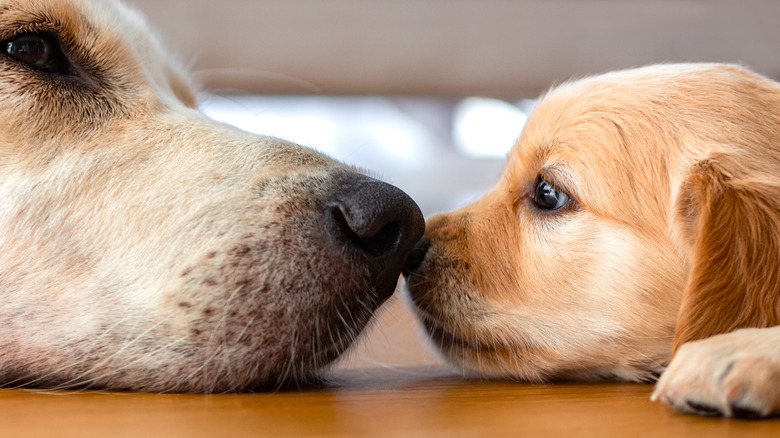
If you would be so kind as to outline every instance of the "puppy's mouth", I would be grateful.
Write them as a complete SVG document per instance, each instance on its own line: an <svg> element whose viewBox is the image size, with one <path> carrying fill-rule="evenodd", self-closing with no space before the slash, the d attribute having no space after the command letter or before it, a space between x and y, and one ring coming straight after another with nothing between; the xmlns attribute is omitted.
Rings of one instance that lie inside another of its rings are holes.
<svg viewBox="0 0 780 438"><path fill-rule="evenodd" d="M482 343L473 336L463 335L445 326L434 319L426 315L421 315L420 318L423 326L433 342L444 352L455 350L474 350L483 352L492 350L496 348L495 346L490 346Z"/></svg>

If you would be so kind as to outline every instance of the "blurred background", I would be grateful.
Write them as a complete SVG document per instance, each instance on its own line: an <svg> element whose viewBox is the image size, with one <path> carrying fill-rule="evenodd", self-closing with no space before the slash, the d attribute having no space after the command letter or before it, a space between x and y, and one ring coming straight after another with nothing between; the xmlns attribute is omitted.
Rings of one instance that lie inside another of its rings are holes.
<svg viewBox="0 0 780 438"><path fill-rule="evenodd" d="M780 79L780 0L241 0L125 0L143 12L171 51L189 67L202 91L200 108L212 117L257 133L278 136L322 151L399 186L417 200L426 216L461 206L488 190L501 172L504 156L521 130L537 96L553 85L571 78L654 63L711 61L739 63L771 77ZM339 366L356 368L370 366L399 367L436 365L439 361L418 335L416 323L398 293L381 309L379 317Z"/></svg>

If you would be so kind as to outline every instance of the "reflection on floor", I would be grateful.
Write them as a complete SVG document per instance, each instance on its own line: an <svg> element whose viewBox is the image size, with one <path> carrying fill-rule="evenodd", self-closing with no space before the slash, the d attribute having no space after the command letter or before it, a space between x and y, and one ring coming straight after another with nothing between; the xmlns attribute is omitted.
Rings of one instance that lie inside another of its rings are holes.
<svg viewBox="0 0 780 438"><path fill-rule="evenodd" d="M365 170L370 174L398 186L418 202L426 217L461 206L482 194L496 181L503 167L503 157L524 123L528 103L521 103L520 107L502 102L480 99L460 101L414 98L205 95L200 106L209 116L252 132L280 137L321 151L333 157ZM378 317L353 349L341 362L342 367L386 366L435 364L439 361L421 339L414 317L406 306L400 293L396 293L380 310Z"/></svg>

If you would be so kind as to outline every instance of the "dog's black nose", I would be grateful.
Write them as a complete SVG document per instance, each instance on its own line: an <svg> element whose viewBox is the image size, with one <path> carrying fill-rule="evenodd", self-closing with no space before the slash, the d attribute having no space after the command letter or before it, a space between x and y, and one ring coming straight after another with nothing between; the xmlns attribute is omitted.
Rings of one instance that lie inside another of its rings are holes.
<svg viewBox="0 0 780 438"><path fill-rule="evenodd" d="M418 269L425 259L429 248L429 243L426 239L422 239L415 244L406 261L402 270L403 275L407 277Z"/></svg>
<svg viewBox="0 0 780 438"><path fill-rule="evenodd" d="M337 192L325 206L331 219L331 233L361 254L365 264L373 273L376 290L388 296L394 291L397 280L407 256L424 231L424 219L418 206L409 196L395 186L367 177L359 176L342 184Z"/></svg>

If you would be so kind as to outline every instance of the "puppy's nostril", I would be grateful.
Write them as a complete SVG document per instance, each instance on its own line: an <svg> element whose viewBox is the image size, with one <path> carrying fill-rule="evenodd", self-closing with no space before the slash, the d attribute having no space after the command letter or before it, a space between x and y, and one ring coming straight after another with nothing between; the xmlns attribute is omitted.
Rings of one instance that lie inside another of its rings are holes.
<svg viewBox="0 0 780 438"><path fill-rule="evenodd" d="M426 258L429 247L429 242L423 238L415 244L406 261L402 270L403 275L407 277L418 269Z"/></svg>
<svg viewBox="0 0 780 438"><path fill-rule="evenodd" d="M338 225L343 235L347 237L353 244L375 258L380 258L394 252L397 248L400 242L401 232L401 224L397 221L393 221L383 224L368 227L351 225L345 215L343 206L333 205L330 207L334 220ZM366 225L362 223L358 225Z"/></svg>

